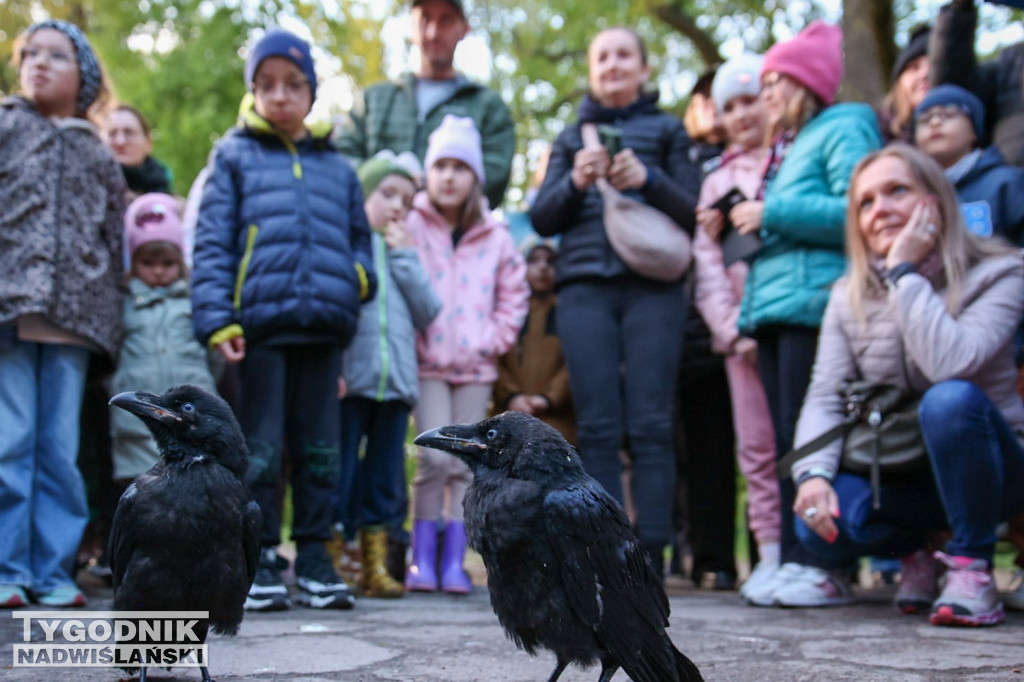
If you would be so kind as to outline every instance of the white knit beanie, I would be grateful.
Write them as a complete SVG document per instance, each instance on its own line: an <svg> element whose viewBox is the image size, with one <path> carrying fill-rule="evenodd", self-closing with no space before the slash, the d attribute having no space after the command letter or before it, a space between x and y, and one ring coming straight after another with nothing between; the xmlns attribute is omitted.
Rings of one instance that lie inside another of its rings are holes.
<svg viewBox="0 0 1024 682"><path fill-rule="evenodd" d="M728 60L717 70L711 86L711 95L717 111L723 112L726 104L735 97L743 95L750 95L757 96L761 90L760 79L760 73L763 57L749 53L743 53L738 56Z"/></svg>
<svg viewBox="0 0 1024 682"><path fill-rule="evenodd" d="M485 180L481 137L472 119L448 114L443 119L439 127L430 133L424 166L429 170L439 159L450 158L461 161L473 170L479 183L483 184Z"/></svg>

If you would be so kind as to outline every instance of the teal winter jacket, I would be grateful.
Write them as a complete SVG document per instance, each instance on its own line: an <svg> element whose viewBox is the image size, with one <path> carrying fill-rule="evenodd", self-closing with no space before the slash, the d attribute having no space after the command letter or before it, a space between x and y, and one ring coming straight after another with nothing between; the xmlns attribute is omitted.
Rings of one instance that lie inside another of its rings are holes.
<svg viewBox="0 0 1024 682"><path fill-rule="evenodd" d="M801 129L792 143L785 158L765 192L761 233L763 247L752 262L742 302L739 325L745 334L751 334L761 327L775 324L816 327L820 325L832 285L845 271L844 228L847 202L846 194L854 166L868 153L880 147L882 142L874 111L867 104L843 103L825 109Z"/></svg>

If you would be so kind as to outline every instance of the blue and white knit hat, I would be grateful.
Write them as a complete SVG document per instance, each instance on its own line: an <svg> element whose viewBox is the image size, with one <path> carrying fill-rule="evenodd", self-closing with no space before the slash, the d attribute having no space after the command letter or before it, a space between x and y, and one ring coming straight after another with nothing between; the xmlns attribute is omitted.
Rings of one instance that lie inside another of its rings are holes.
<svg viewBox="0 0 1024 682"><path fill-rule="evenodd" d="M50 19L31 25L26 32L26 37L30 36L40 29L52 29L62 32L72 43L75 51L79 69L79 90L76 106L76 114L84 114L94 103L100 91L102 80L102 74L98 60L86 36L76 25L64 20Z"/></svg>

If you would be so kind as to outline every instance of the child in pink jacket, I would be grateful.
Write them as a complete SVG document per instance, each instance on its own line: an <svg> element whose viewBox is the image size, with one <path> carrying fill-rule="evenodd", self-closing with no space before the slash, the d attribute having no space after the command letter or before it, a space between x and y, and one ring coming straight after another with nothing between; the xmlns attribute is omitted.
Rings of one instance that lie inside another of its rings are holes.
<svg viewBox="0 0 1024 682"><path fill-rule="evenodd" d="M414 414L419 431L454 423L471 423L485 418L499 357L514 344L527 312L529 291L525 277L526 268L506 225L492 218L483 192L484 172L481 138L471 119L448 115L430 136L426 156L426 190L415 197L407 222L422 264L443 307L426 330L419 333L417 344L421 396ZM406 577L407 590L436 591L439 585L447 593L466 594L472 585L462 566L466 543L462 501L471 478L470 469L451 454L420 447L414 484L412 558ZM446 520L439 581L436 568L438 519Z"/></svg>
<svg viewBox="0 0 1024 682"><path fill-rule="evenodd" d="M706 177L701 188L697 214L698 225L694 249L697 277L695 302L712 333L714 350L725 355L725 366L730 389L740 468L747 480L749 525L757 543L760 560L741 590L741 595L772 575L779 564L780 546L780 494L775 469L775 439L766 397L756 363L757 346L755 340L739 335L737 323L748 267L743 259L725 266L721 242L728 217L715 204L733 190L739 190L747 198L756 197L764 174L766 113L759 97L761 57L744 54L726 62L717 72L712 85L712 96L729 140L720 166Z"/></svg>

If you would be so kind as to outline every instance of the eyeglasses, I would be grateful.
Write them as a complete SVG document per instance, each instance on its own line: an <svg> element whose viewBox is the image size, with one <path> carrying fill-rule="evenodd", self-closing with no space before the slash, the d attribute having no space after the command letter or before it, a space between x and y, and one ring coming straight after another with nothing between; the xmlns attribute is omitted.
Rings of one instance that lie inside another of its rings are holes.
<svg viewBox="0 0 1024 682"><path fill-rule="evenodd" d="M924 127L929 125L933 122L942 123L952 120L959 116L967 116L967 111L961 106L954 104L931 107L916 118L916 123L920 126Z"/></svg>
<svg viewBox="0 0 1024 682"><path fill-rule="evenodd" d="M21 48L20 55L20 63L24 64L30 61L45 59L49 66L55 70L64 70L70 68L76 64L76 59L74 55L60 51L34 47Z"/></svg>
<svg viewBox="0 0 1024 682"><path fill-rule="evenodd" d="M764 77L761 82L761 87L762 91L772 89L780 84L783 79L783 75L778 73L771 73Z"/></svg>
<svg viewBox="0 0 1024 682"><path fill-rule="evenodd" d="M264 81L260 81L252 83L253 92L260 97L268 97L273 95L277 90L279 86L283 86L285 95L290 98L295 98L305 93L309 84L309 80L289 80L284 82Z"/></svg>

